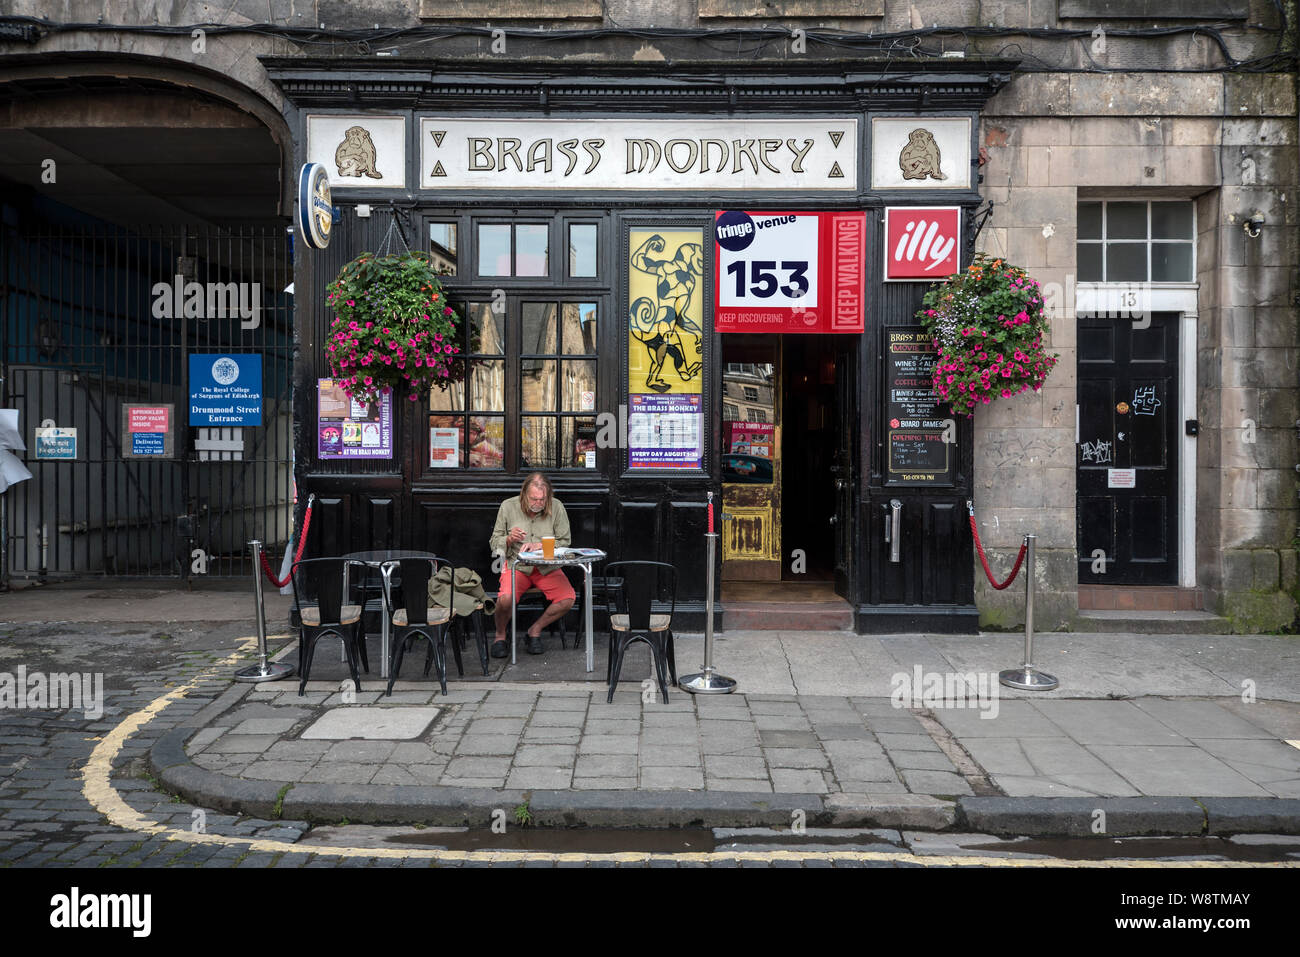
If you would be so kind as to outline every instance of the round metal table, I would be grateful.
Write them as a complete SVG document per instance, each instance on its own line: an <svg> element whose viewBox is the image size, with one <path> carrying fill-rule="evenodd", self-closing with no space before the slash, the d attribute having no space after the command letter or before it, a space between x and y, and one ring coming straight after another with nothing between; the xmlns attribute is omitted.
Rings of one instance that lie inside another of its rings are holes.
<svg viewBox="0 0 1300 957"><path fill-rule="evenodd" d="M584 572L584 613L586 637L586 672L594 671L594 653L592 588L591 581L593 564L608 557L604 551L592 548L557 547L555 549L555 558L545 559L540 551L521 551L516 558L507 562L511 575L512 592L516 585L515 572L517 564L526 564L541 567L557 567L574 566L581 567ZM511 663L515 664L517 660L517 611L518 601L523 595L512 595L511 628Z"/></svg>
<svg viewBox="0 0 1300 957"><path fill-rule="evenodd" d="M381 614L381 678L386 679L389 675L389 659L390 625L388 610L391 604L391 577L394 566L404 559L435 559L440 557L425 551L401 549L381 549L352 552L343 556L345 560L360 563L379 570L385 602ZM347 574L345 566L344 590L346 595L348 585Z"/></svg>

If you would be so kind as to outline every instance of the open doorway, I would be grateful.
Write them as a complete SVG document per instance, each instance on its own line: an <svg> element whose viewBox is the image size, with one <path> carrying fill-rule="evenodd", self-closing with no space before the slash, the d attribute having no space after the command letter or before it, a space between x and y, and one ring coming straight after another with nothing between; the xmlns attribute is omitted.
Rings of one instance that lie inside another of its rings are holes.
<svg viewBox="0 0 1300 957"><path fill-rule="evenodd" d="M786 336L783 345L782 405L785 411L781 455L785 464L781 513L785 558L782 579L788 581L831 581L834 576L834 516L837 507L833 471L836 450L839 413L837 407L835 353L823 336Z"/></svg>
<svg viewBox="0 0 1300 957"><path fill-rule="evenodd" d="M843 408L845 392L840 381L847 336L727 335L723 344L724 389L722 442L724 526L722 574L725 598L735 602L842 602L845 589L836 586L841 541L835 532L843 510L845 418L855 419L852 408Z"/></svg>

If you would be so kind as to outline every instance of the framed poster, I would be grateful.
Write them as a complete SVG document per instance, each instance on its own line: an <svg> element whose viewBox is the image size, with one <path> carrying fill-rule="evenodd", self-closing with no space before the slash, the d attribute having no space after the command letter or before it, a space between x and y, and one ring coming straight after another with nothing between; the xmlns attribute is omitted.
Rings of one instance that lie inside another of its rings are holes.
<svg viewBox="0 0 1300 957"><path fill-rule="evenodd" d="M349 397L334 379L319 379L318 384L318 455L321 460L358 458L379 459L392 457L392 391L381 394L379 403L365 403Z"/></svg>
<svg viewBox="0 0 1300 957"><path fill-rule="evenodd" d="M933 342L921 327L887 327L884 372L887 450L886 484L912 486L953 485L956 465L956 424L947 407L939 402L933 391L932 372L937 356Z"/></svg>
<svg viewBox="0 0 1300 957"><path fill-rule="evenodd" d="M704 262L703 231L698 228L638 228L629 231L628 286L628 443L630 468L702 469L703 465L703 268Z"/></svg>

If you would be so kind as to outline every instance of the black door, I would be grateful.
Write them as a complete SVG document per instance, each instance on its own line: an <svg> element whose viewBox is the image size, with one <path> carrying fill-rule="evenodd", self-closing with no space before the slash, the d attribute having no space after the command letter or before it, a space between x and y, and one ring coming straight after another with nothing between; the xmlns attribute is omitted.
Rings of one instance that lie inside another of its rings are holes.
<svg viewBox="0 0 1300 957"><path fill-rule="evenodd" d="M1150 324L1124 319L1078 319L1078 370L1077 503L1079 582L1102 584L1174 584L1177 566L1178 315L1152 314Z"/></svg>

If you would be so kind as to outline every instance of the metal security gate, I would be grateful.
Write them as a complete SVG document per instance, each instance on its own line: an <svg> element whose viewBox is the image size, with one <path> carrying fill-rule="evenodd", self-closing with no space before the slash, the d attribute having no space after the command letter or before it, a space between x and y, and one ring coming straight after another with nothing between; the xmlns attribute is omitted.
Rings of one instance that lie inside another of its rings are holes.
<svg viewBox="0 0 1300 957"><path fill-rule="evenodd" d="M132 229L60 227L36 230L0 229L0 407L17 408L27 452L19 453L34 476L0 494L4 515L0 581L85 576L246 576L252 571L245 542L259 537L273 557L282 551L290 533L293 506L291 389L293 332L292 268L287 232L279 227ZM190 355L255 354L263 358L261 426L210 430L188 427ZM128 406L170 407L171 454L157 454L157 443L133 439L123 410ZM49 452L71 458L39 458L36 430L44 425L75 432L75 451L67 431Z"/></svg>

